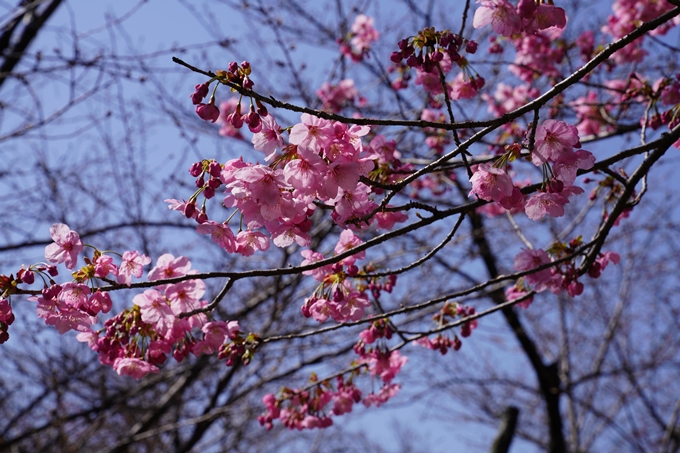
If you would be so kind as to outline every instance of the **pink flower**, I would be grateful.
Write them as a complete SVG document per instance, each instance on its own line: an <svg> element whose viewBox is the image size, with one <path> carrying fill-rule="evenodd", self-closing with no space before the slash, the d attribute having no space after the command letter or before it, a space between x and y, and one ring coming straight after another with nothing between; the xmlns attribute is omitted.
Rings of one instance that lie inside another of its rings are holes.
<svg viewBox="0 0 680 453"><path fill-rule="evenodd" d="M149 281L153 281L163 279L183 276L188 274L191 267L191 263L187 257L181 256L176 258L171 254L163 254L158 258L156 266L149 272L147 277Z"/></svg>
<svg viewBox="0 0 680 453"><path fill-rule="evenodd" d="M531 250L525 249L521 249L523 250L514 257L514 268L519 271L527 271L551 262L549 255L542 249ZM529 284L536 284L546 282L551 279L551 273L549 268L526 275L524 278Z"/></svg>
<svg viewBox="0 0 680 453"><path fill-rule="evenodd" d="M317 153L300 151L298 158L290 160L286 165L283 171L286 181L294 188L309 194L315 195L316 191L322 188L324 177L328 170L328 165Z"/></svg>
<svg viewBox="0 0 680 453"><path fill-rule="evenodd" d="M395 223L399 223L404 222L408 220L408 214L401 212L378 212L374 217L377 224L377 228L381 229L390 230L394 227Z"/></svg>
<svg viewBox="0 0 680 453"><path fill-rule="evenodd" d="M517 285L514 285L505 290L505 295L506 301L510 301L522 298L529 292L522 288L518 288ZM515 305L525 309L529 307L533 300L533 296L531 296L526 299L519 302Z"/></svg>
<svg viewBox="0 0 680 453"><path fill-rule="evenodd" d="M365 309L369 307L371 303L368 299L365 294L355 291L353 291L343 297L342 300L331 302L332 316L338 322L356 321L363 318L365 313Z"/></svg>
<svg viewBox="0 0 680 453"><path fill-rule="evenodd" d="M8 300L3 298L4 299L0 299L0 322L9 325L14 321L14 316L10 305Z"/></svg>
<svg viewBox="0 0 680 453"><path fill-rule="evenodd" d="M456 77L450 84L449 90L451 99L455 100L464 99L471 99L477 95L477 86L475 82L476 79L468 78L461 72Z"/></svg>
<svg viewBox="0 0 680 453"><path fill-rule="evenodd" d="M219 132L219 135L226 137L232 137L236 139L244 139L239 129L233 126L231 122L228 120L229 116L233 116L239 103L238 98L234 97L221 103L219 108L220 112L220 116L216 123L221 125Z"/></svg>
<svg viewBox="0 0 680 453"><path fill-rule="evenodd" d="M283 145L283 139L280 131L280 127L272 115L268 115L261 119L262 128L261 128L260 132L254 134L252 138L252 143L256 150L264 152L266 156L264 161L269 161L274 158L277 149L281 149Z"/></svg>
<svg viewBox="0 0 680 453"><path fill-rule="evenodd" d="M170 302L171 309L174 315L178 316L182 313L191 311L201 307L200 299L205 293L206 286L203 280L188 280L169 285L165 290L165 296Z"/></svg>
<svg viewBox="0 0 680 453"><path fill-rule="evenodd" d="M369 368L372 376L379 375L383 382L389 384L400 370L408 361L408 357L402 357L399 351L396 350L389 353L375 352L373 356L369 360Z"/></svg>
<svg viewBox="0 0 680 453"><path fill-rule="evenodd" d="M118 283L130 286L132 277L140 278L143 273L143 266L150 263L151 259L145 255L140 255L138 251L125 251L122 258L122 262L119 269L118 279Z"/></svg>
<svg viewBox="0 0 680 453"><path fill-rule="evenodd" d="M570 158L558 162L553 165L553 172L556 178L561 181L567 186L571 186L574 182L576 178L577 169L582 169L586 170L592 168L595 163L596 159L589 151L583 150L578 150L571 155Z"/></svg>
<svg viewBox="0 0 680 453"><path fill-rule="evenodd" d="M226 339L234 339L241 330L237 321L231 321L227 322L223 321L212 321L203 325L201 329L204 334L204 341L207 346L214 351L219 349Z"/></svg>
<svg viewBox="0 0 680 453"><path fill-rule="evenodd" d="M290 133L289 140L291 144L299 145L297 147L305 148L318 153L322 147L328 146L332 140L334 135L334 130L331 122L305 113L301 115L301 122L293 126Z"/></svg>
<svg viewBox="0 0 680 453"><path fill-rule="evenodd" d="M506 0L479 0L476 2L482 5L475 11L473 22L473 28L480 28L490 24L494 32L504 36L508 37L520 31L521 24L521 20L514 7Z"/></svg>
<svg viewBox="0 0 680 453"><path fill-rule="evenodd" d="M314 279L320 282L324 281L325 276L332 273L331 269L332 265L327 265L312 270L304 271L303 274L306 275L312 275ZM301 255L305 258L300 265L305 266L316 262L325 259L324 255L320 253L309 250L302 250Z"/></svg>
<svg viewBox="0 0 680 453"><path fill-rule="evenodd" d="M137 380L138 380L150 373L158 373L159 369L155 366L143 360L136 358L131 358L128 357L124 358L118 358L114 361L113 366L114 370L121 376L130 376Z"/></svg>
<svg viewBox="0 0 680 453"><path fill-rule="evenodd" d="M363 403L366 407L370 407L372 405L379 407L386 402L391 398L395 396L401 388L401 384L390 384L383 386L377 394L373 393L368 395L364 398Z"/></svg>
<svg viewBox="0 0 680 453"><path fill-rule="evenodd" d="M359 95L352 79L344 79L337 85L332 85L325 81L322 86L317 90L316 94L322 101L325 109L333 111L335 113L341 112L344 107L353 103L354 99Z"/></svg>
<svg viewBox="0 0 680 453"><path fill-rule="evenodd" d="M278 228L272 232L271 237L272 242L278 247L284 248L289 246L294 242L301 246L308 246L311 241L311 237L300 229L297 225L289 224L283 224Z"/></svg>
<svg viewBox="0 0 680 453"><path fill-rule="evenodd" d="M57 296L57 300L73 308L78 309L87 303L88 297L91 292L89 286L73 282L67 282L62 285L62 290Z"/></svg>
<svg viewBox="0 0 680 453"><path fill-rule="evenodd" d="M100 312L107 313L111 310L112 306L112 301L109 294L106 292L96 291L90 298L87 304L87 312L93 316Z"/></svg>
<svg viewBox="0 0 680 453"><path fill-rule="evenodd" d="M363 241L356 236L352 230L346 229L340 234L338 243L336 245L334 250L336 254L339 254L345 252L363 244ZM366 255L366 251L362 251L342 260L342 264L349 266L354 264L357 259L364 259Z"/></svg>
<svg viewBox="0 0 680 453"><path fill-rule="evenodd" d="M528 218L532 220L538 220L547 215L554 217L560 217L564 215L564 204L569 203L568 198L560 193L537 192L530 197L525 206L525 212Z"/></svg>
<svg viewBox="0 0 680 453"><path fill-rule="evenodd" d="M136 295L132 302L140 308L141 317L144 322L154 325L158 330L159 334L164 335L172 326L176 318L175 318L168 301L161 293L154 289L146 290L141 294Z"/></svg>
<svg viewBox="0 0 680 453"><path fill-rule="evenodd" d="M535 165L540 165L548 161L556 162L567 158L573 152L573 148L580 148L578 132L576 128L562 121L552 120L547 120L537 127L535 138L535 146L532 155L532 160Z"/></svg>
<svg viewBox="0 0 680 453"><path fill-rule="evenodd" d="M83 246L78 234L74 231L70 230L68 226L64 224L59 223L53 225L50 229L50 236L56 242L47 246L45 250L45 257L47 261L55 264L62 263L69 269L74 269L76 264L79 252L83 250Z"/></svg>
<svg viewBox="0 0 680 453"><path fill-rule="evenodd" d="M499 202L504 198L512 196L514 187L511 179L504 170L485 164L481 164L477 168L470 181L472 185L472 189L468 195L476 194L480 198L487 201L494 201Z"/></svg>
<svg viewBox="0 0 680 453"><path fill-rule="evenodd" d="M95 274L97 277L104 278L111 274L117 277L118 273L118 268L113 262L113 258L108 255L100 255L95 262Z"/></svg>
<svg viewBox="0 0 680 453"><path fill-rule="evenodd" d="M555 27L559 29L564 29L567 21L565 11L561 8L546 4L539 4L530 18L525 19L523 25L524 31L531 33L541 30L545 30L552 27Z"/></svg>
<svg viewBox="0 0 680 453"><path fill-rule="evenodd" d="M262 233L256 231L246 230L238 233L236 237L236 248L235 252L245 256L251 256L258 250L265 251L270 247L269 238Z"/></svg>
<svg viewBox="0 0 680 453"><path fill-rule="evenodd" d="M208 234L211 236L211 240L229 253L233 253L236 247L234 234L229 226L223 223L208 220L204 223L197 226L196 231L200 234Z"/></svg>

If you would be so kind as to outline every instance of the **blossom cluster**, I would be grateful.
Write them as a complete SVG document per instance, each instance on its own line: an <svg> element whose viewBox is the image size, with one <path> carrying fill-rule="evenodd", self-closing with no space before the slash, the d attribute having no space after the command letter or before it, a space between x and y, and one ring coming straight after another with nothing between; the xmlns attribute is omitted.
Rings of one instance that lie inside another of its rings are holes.
<svg viewBox="0 0 680 453"><path fill-rule="evenodd" d="M360 62L367 56L371 48L371 44L377 41L379 37L379 33L374 27L374 18L360 13L355 19L347 36L337 39L340 46L340 52L344 55L348 57L354 62Z"/></svg>
<svg viewBox="0 0 680 453"><path fill-rule="evenodd" d="M447 301L441 309L433 317L436 327L440 329L450 323L459 320L475 315L476 311L473 307L465 306L452 302ZM444 356L450 348L457 352L462 346L462 342L458 336L454 333L452 338L445 334L439 333L433 340L426 336L420 337L415 343L425 348L438 351ZM460 329L460 336L464 338L469 337L474 329L478 328L478 322L476 318L462 323Z"/></svg>
<svg viewBox="0 0 680 453"><path fill-rule="evenodd" d="M514 268L519 271L528 271L540 267L546 267L523 277L523 281L518 283L506 291L506 296L509 300L521 297L527 293L526 284L532 286L535 292L540 292L548 290L555 294L560 294L564 289L572 297L582 294L585 286L577 280L580 276L578 269L573 259L548 267L546 265L575 253L582 244L580 237L566 243L556 242L547 251L542 249L524 249L514 258ZM588 271L588 275L592 278L598 278L609 263L619 264L620 256L615 252L606 252L599 254ZM524 301L525 307L532 301Z"/></svg>
<svg viewBox="0 0 680 453"><path fill-rule="evenodd" d="M113 304L108 292L97 285L101 281L112 285L131 286L133 277L142 278L143 268L152 260L137 251L125 251L121 256L120 264L115 264L111 255L94 248L92 257L83 256L85 265L73 272L73 281L58 284L52 279L59 274L55 266L42 263L19 269L16 277L0 276L0 286L3 296L0 300L0 344L8 339L7 329L15 319L7 297L15 291L18 284L33 284L37 274L45 284L42 292L28 299L36 302L36 315L62 334L72 330L78 332L77 339L88 344L91 349L98 353L100 362L113 368L119 375L127 375L139 379L149 373L158 372L170 354L179 362L189 355L216 354L230 366L240 362L247 364L252 358L260 340L253 333L245 335L236 321L211 320L203 313L209 302L202 299L207 287L202 279L188 278L170 283L161 283L132 297L133 306L102 322L104 327L98 328L99 316L111 312ZM79 256L85 246L77 233L64 224L54 224L50 231L54 242L45 248L45 259L52 264L63 264L69 269L76 269ZM195 273L188 258L164 254L158 258L156 266L149 271L147 279L151 282L190 276Z"/></svg>
<svg viewBox="0 0 680 453"><path fill-rule="evenodd" d="M318 98L322 101L324 109L335 113L339 113L346 107L351 106L356 104L360 107L366 105L366 99L360 96L353 79L344 79L334 86L328 82L324 82L320 88L316 92Z"/></svg>
<svg viewBox="0 0 680 453"><path fill-rule="evenodd" d="M432 27L421 30L415 37L408 39L403 39L397 44L400 50L392 53L390 57L395 66L389 68L392 72L397 71L399 76L392 84L393 88L398 89L406 88L410 79L409 68L414 68L416 72L415 85L421 85L430 95L430 105L436 108L441 106L440 101L436 100L433 96L444 92L445 87L451 99L472 99L484 85L486 80L473 70L467 58L460 54L464 49L467 54L475 54L478 44L471 40L466 40L459 35L446 30L438 31ZM447 75L452 69L454 62L462 70L451 82L442 84L441 79Z"/></svg>
<svg viewBox="0 0 680 453"><path fill-rule="evenodd" d="M366 292L371 291L374 298L378 299L382 290L390 292L396 283L396 275L390 275L385 282L363 277L355 261L365 258L365 251L360 251L334 264L318 267L310 271L304 271L303 274L312 275L314 279L320 283L311 297L306 299L301 309L304 317L310 317L319 322L324 322L330 317L339 322L356 321L362 319L371 303ZM336 254L343 253L358 246L363 243L350 229L342 231L334 250ZM304 250L300 253L304 256L303 266L317 262L325 258L323 254L309 250Z"/></svg>
<svg viewBox="0 0 680 453"><path fill-rule="evenodd" d="M564 10L551 4L538 3L534 0L520 0L515 8L508 0L476 0L481 5L475 12L473 20L473 26L478 29L490 24L495 33L508 37L520 33L530 34L553 27L563 29L566 25L566 15Z"/></svg>
<svg viewBox="0 0 680 453"><path fill-rule="evenodd" d="M323 428L333 425L332 417L350 413L355 403L362 402L365 407L380 406L396 395L401 388L400 384L392 382L404 365L408 362L408 358L400 354L399 350L390 350L385 342L393 335L387 319L380 319L372 322L369 327L359 334L360 339L353 349L360 357L346 379L341 375L337 378L334 386L331 380L319 381L315 374L312 374L311 383L306 390L283 388L277 396L270 394L265 395L263 399L267 412L258 418L259 422L268 429L272 429L274 420L279 419L284 426L290 429L301 429ZM364 395L353 381L366 369L372 378L378 378L382 385L378 391Z"/></svg>
<svg viewBox="0 0 680 453"><path fill-rule="evenodd" d="M198 190L188 201L166 200L172 209L180 211L188 218L194 218L199 224L197 232L211 236L213 241L229 253L238 253L248 256L259 250L266 250L272 241L277 247L286 247L295 242L303 247L310 244L311 217L320 203L333 209L331 215L337 224L343 226L376 210L375 194L381 193L360 180L364 178L374 178L379 181L392 182L391 175L398 169L403 169L393 142L389 142L379 135L375 136L367 147L361 140L371 131L367 126L352 126L319 118L305 113L300 122L290 127L289 144L284 145L282 130L271 114L262 118L261 129L253 135L252 141L255 149L265 154L265 161L272 161L270 165L254 164L239 158L220 164L212 159L194 163L189 171L196 178ZM197 209L196 202L200 192L207 199L211 199L223 184L225 188L224 206L240 213L240 223L247 226L234 234L228 222L220 223L208 219L205 208ZM404 221L408 218L404 213L385 211L365 220L363 227L373 224L380 228ZM261 229L266 230L270 235L262 234Z"/></svg>

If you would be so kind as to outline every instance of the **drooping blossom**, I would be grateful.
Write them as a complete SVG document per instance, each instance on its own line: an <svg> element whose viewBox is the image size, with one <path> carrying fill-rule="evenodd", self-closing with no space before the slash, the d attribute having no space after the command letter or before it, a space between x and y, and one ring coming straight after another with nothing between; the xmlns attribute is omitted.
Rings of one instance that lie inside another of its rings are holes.
<svg viewBox="0 0 680 453"><path fill-rule="evenodd" d="M130 376L137 380L138 380L150 373L158 373L159 369L155 366L143 360L136 358L125 357L116 359L113 365L114 370L121 376Z"/></svg>
<svg viewBox="0 0 680 453"><path fill-rule="evenodd" d="M507 37L519 32L522 24L521 19L513 5L506 0L477 0L477 3L481 5L475 12L473 23L473 28L481 28L490 24L494 32Z"/></svg>
<svg viewBox="0 0 680 453"><path fill-rule="evenodd" d="M158 291L154 289L149 289L140 294L136 295L133 299L133 303L140 307L141 318L145 322L154 325L160 334L165 334L172 326L176 318L172 311L168 300Z"/></svg>
<svg viewBox="0 0 680 453"><path fill-rule="evenodd" d="M72 230L65 224L58 223L51 226L50 231L50 236L55 242L47 246L45 250L45 259L49 262L57 264L62 263L69 269L75 269L78 254L83 250L83 245L78 234Z"/></svg>
<svg viewBox="0 0 680 453"><path fill-rule="evenodd" d="M535 145L532 154L532 160L535 165L540 165L548 161L557 162L572 153L574 148L579 148L580 144L578 130L574 127L562 121L554 120L545 120L542 124L537 127L535 137Z"/></svg>
<svg viewBox="0 0 680 453"><path fill-rule="evenodd" d="M265 155L265 161L269 161L273 159L277 149L281 149L283 145L283 139L281 134L280 127L272 115L268 115L261 119L261 130L254 134L251 141L255 149L264 153Z"/></svg>
<svg viewBox="0 0 680 453"><path fill-rule="evenodd" d="M514 188L512 180L505 170L491 166L487 164L479 164L470 180L472 188L468 196L475 194L480 198L487 201L494 201L499 202L503 199L511 196Z"/></svg>
<svg viewBox="0 0 680 453"><path fill-rule="evenodd" d="M397 394L401 388L400 384L393 383L391 384L385 385L380 389L378 393L372 393L364 397L362 402L364 406L369 407L372 405L379 407Z"/></svg>
<svg viewBox="0 0 680 453"><path fill-rule="evenodd" d="M95 266L95 276L102 278L106 278L110 273L114 276L118 276L118 267L114 264L112 256L107 255L99 255L94 262Z"/></svg>
<svg viewBox="0 0 680 453"><path fill-rule="evenodd" d="M208 220L204 223L197 226L196 231L200 234L206 234L211 236L212 242L218 245L228 253L232 253L235 251L236 247L235 237L230 227L226 224Z"/></svg>

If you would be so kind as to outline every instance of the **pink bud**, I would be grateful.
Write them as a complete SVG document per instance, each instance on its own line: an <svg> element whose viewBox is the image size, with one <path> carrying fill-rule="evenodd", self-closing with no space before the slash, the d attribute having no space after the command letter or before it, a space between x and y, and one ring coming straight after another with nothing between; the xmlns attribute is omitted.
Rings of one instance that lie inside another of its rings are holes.
<svg viewBox="0 0 680 453"><path fill-rule="evenodd" d="M211 121L213 124L219 117L220 112L218 108L213 104L202 104L202 103L196 106L196 112L200 118L206 121Z"/></svg>
<svg viewBox="0 0 680 453"><path fill-rule="evenodd" d="M196 211L196 207L194 203L187 203L185 206L184 213L185 217L189 218L193 217Z"/></svg>
<svg viewBox="0 0 680 453"><path fill-rule="evenodd" d="M192 164L189 170L189 173L194 177L198 177L203 171L203 169L202 162L197 162Z"/></svg>
<svg viewBox="0 0 680 453"><path fill-rule="evenodd" d="M520 17L527 19L531 17L535 12L538 6L534 0L520 0L517 6L517 11Z"/></svg>
<svg viewBox="0 0 680 453"><path fill-rule="evenodd" d="M208 186L214 189L218 188L222 183L220 179L218 178L210 178L208 181Z"/></svg>
<svg viewBox="0 0 680 453"><path fill-rule="evenodd" d="M467 53L473 54L477 51L478 45L475 41L469 40L471 41L467 41L466 44L465 48Z"/></svg>
<svg viewBox="0 0 680 453"><path fill-rule="evenodd" d="M212 177L219 177L221 173L221 166L218 162L214 161L210 161L209 167L208 171Z"/></svg>
<svg viewBox="0 0 680 453"><path fill-rule="evenodd" d="M260 132L262 129L262 123L260 117L254 110L252 105L250 111L243 119L245 123L247 123L249 128L251 132L256 133Z"/></svg>
<svg viewBox="0 0 680 453"><path fill-rule="evenodd" d="M209 89L209 85L206 81L206 83L197 85L195 87L195 92L190 95L193 104L196 105L200 103L208 95Z"/></svg>
<svg viewBox="0 0 680 453"><path fill-rule="evenodd" d="M32 284L34 281L34 273L27 269L23 269L23 268L18 271L17 275L19 279L21 279L24 283L28 284Z"/></svg>
<svg viewBox="0 0 680 453"><path fill-rule="evenodd" d="M257 109L257 113L262 117L264 117L268 116L268 112L265 106L258 100L256 100Z"/></svg>
<svg viewBox="0 0 680 453"><path fill-rule="evenodd" d="M243 118L240 114L239 112L234 112L227 116L227 122L237 129L241 128L243 125Z"/></svg>
<svg viewBox="0 0 680 453"><path fill-rule="evenodd" d="M201 210L198 214L196 218L196 220L199 224L203 224L209 220L207 215L205 211Z"/></svg>

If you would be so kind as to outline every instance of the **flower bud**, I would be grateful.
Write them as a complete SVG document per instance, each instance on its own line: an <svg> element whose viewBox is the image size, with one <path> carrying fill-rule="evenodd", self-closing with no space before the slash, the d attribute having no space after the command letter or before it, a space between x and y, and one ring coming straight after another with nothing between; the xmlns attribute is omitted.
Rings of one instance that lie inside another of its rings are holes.
<svg viewBox="0 0 680 453"><path fill-rule="evenodd" d="M203 167L202 162L197 162L192 164L189 170L189 173L194 177L198 177L203 171Z"/></svg>
<svg viewBox="0 0 680 453"><path fill-rule="evenodd" d="M212 177L219 177L221 173L221 166L218 162L214 161L210 161L209 167L208 171Z"/></svg>
<svg viewBox="0 0 680 453"><path fill-rule="evenodd" d="M467 53L473 54L477 51L478 45L475 41L469 40L471 41L467 41L466 44L465 48Z"/></svg>
<svg viewBox="0 0 680 453"><path fill-rule="evenodd" d="M196 112L200 118L206 121L211 121L213 124L219 117L220 112L218 108L212 103L208 104L202 104L202 103L196 106Z"/></svg>

